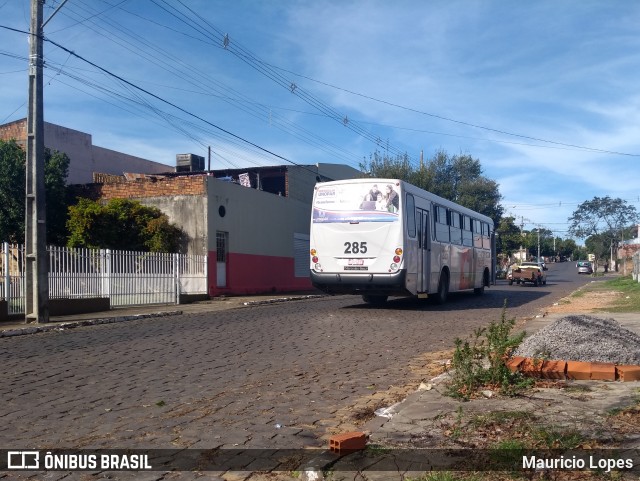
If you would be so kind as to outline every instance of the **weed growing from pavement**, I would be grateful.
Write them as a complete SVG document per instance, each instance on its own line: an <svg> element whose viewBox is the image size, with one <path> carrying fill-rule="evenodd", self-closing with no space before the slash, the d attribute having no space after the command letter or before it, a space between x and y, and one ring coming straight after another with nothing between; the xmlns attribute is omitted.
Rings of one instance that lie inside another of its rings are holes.
<svg viewBox="0 0 640 481"><path fill-rule="evenodd" d="M387 447L381 445L375 444L368 444L365 448L365 452L369 454L379 455L386 454L391 452L391 449Z"/></svg>
<svg viewBox="0 0 640 481"><path fill-rule="evenodd" d="M522 342L525 332L512 336L511 331L515 325L515 319L506 319L506 299L501 314L500 321L492 321L488 327L475 330L471 341L463 341L457 337L455 342L456 346L450 368L452 369L451 378L447 386L446 394L457 398L468 399L474 396L480 388L487 387L498 390L504 395L514 395L533 384L533 379L525 378L520 372L512 373L505 364L510 352Z"/></svg>
<svg viewBox="0 0 640 481"><path fill-rule="evenodd" d="M462 406L458 406L456 410L456 417L450 432L450 437L455 440L462 436L463 432L462 424L463 418L463 410Z"/></svg>

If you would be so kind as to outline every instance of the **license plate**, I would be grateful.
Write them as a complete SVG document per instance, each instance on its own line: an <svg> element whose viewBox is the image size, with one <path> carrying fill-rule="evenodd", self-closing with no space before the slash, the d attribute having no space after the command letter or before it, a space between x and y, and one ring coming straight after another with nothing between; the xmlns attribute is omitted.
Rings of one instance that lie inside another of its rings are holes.
<svg viewBox="0 0 640 481"><path fill-rule="evenodd" d="M355 265L359 266L364 265L364 259L348 259L348 265Z"/></svg>

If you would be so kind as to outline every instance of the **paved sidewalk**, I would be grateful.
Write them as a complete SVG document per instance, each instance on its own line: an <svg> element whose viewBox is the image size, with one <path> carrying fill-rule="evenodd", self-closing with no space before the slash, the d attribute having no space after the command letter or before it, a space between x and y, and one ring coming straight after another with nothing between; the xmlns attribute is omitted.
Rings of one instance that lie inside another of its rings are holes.
<svg viewBox="0 0 640 481"><path fill-rule="evenodd" d="M214 312L229 309L247 307L252 305L267 304L323 297L323 295L315 292L296 292L279 294L218 297L205 301L179 305L173 304L154 305L120 308L115 308L108 311L50 317L49 323L28 323L19 320L15 321L0 322L0 337L6 337L46 332L51 330L118 322L155 317L159 317L192 313L199 313Z"/></svg>

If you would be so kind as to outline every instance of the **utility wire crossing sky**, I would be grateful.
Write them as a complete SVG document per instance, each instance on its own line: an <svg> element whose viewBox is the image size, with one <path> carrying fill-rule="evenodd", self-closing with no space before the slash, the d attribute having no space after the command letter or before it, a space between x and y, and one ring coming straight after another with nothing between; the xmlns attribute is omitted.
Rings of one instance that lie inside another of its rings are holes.
<svg viewBox="0 0 640 481"><path fill-rule="evenodd" d="M64 4L45 28L45 121L90 133L94 144L174 166L176 153L193 153L204 156L212 147L212 169L281 164L343 163L356 168L375 151L395 157L406 153L416 166L422 150L427 160L441 149L451 155L468 154L480 160L486 176L499 182L504 208L528 229L540 226L566 237L567 220L579 204L596 196L620 197L640 209L640 94L636 93L640 70L639 4L632 2L539 1L508 4L497 1L365 1L229 2L197 0L75 0ZM30 0L0 0L0 124L26 117ZM45 20L61 5L61 0L46 0Z"/></svg>

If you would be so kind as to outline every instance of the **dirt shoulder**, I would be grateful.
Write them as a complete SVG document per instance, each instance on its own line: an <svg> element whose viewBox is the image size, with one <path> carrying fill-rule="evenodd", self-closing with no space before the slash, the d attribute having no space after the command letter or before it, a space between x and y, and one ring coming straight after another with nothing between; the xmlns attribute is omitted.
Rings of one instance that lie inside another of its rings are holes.
<svg viewBox="0 0 640 481"><path fill-rule="evenodd" d="M576 313L587 314L606 311L606 309L617 305L624 295L623 293L613 290L606 290L590 289L588 286L562 299L545 310L545 314L560 313Z"/></svg>
<svg viewBox="0 0 640 481"><path fill-rule="evenodd" d="M384 392L373 393L354 406L336 413L340 421L332 432L344 432L350 430L371 430L370 443L385 448L472 449L476 450L523 449L561 450L630 449L640 456L640 382L572 381L539 380L531 387L512 397L502 395L489 387L480 390L471 400L465 401L448 397L445 387L447 363L454 351L442 351L417 357L412 364L406 385ZM627 299L626 293L606 288L604 284L598 282L589 284L544 310L538 317L555 317L565 314L584 314L616 318L607 309L614 309ZM535 474L501 473L487 471L473 473L459 472L454 479L475 481L505 479L602 479L602 474L595 471L559 471ZM401 401L392 411L390 420L375 416L375 410ZM607 475L606 479L638 479L638 474L623 471ZM412 479L423 481L450 479L420 473ZM334 479L341 479L336 471Z"/></svg>

